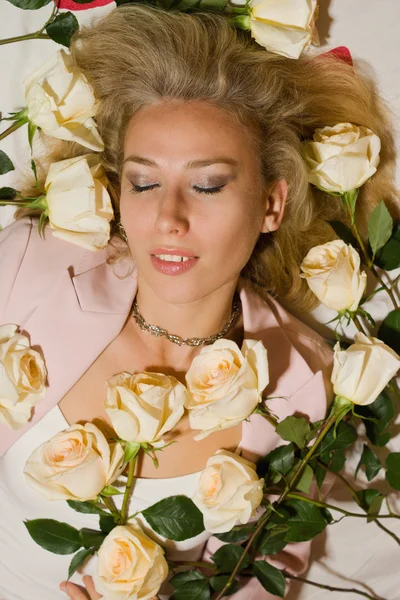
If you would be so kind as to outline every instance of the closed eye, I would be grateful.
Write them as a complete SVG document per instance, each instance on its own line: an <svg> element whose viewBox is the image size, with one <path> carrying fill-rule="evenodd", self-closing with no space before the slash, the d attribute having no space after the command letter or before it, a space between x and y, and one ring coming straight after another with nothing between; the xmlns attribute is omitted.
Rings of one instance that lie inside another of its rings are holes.
<svg viewBox="0 0 400 600"><path fill-rule="evenodd" d="M220 186L215 186L206 188L195 185L194 184L193 188L196 192L206 194L216 194L222 191L226 184L224 184ZM140 193L144 192L149 191L157 187L160 187L158 183L142 186L132 183L132 193Z"/></svg>

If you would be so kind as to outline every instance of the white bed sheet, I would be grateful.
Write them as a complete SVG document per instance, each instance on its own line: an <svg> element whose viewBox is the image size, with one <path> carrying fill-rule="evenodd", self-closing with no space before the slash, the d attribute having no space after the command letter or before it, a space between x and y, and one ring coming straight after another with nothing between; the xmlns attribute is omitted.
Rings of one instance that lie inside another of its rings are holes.
<svg viewBox="0 0 400 600"><path fill-rule="evenodd" d="M393 120L399 148L400 136L398 123L400 115L400 38L398 32L400 17L400 0L320 0L320 16L318 25L321 41L321 52L340 45L348 46L355 60L367 61L379 85L379 89L388 102L393 112ZM366 524L364 519L345 519L331 526L314 542L312 563L307 574L309 579L333 586L356 587L385 600L395 600L400 599L399 546L373 523ZM33 69L40 65L57 50L57 44L42 39L0 46L0 110L3 115L24 105L22 81ZM5 0L0 0L0 39L32 32L43 26L51 10L50 5L38 11L21 11ZM29 156L24 128L2 142L0 146L12 159L17 169L29 169ZM315 600L356 598L353 594L333 592L293 583L288 600ZM298 316L328 337L332 337L331 326L324 325L333 315L330 310L320 307L311 314ZM347 510L356 510L343 486L335 486L329 501ZM390 308L384 294L378 294L369 306L370 311L378 321ZM104 14L113 4L103 8L93 9L75 13L80 22ZM0 210L0 225L4 226L12 220L13 209L3 206ZM0 187L13 184L15 174L11 173L0 177ZM397 435L392 442L391 450L400 451L399 419L395 429ZM400 520L386 520L385 525L400 535ZM385 489L385 482L379 477L370 484L374 488ZM392 505L400 512L400 495L392 494ZM397 182L400 183L400 167L397 171ZM353 463L349 478L355 472ZM398 272L392 272L392 277L397 276Z"/></svg>

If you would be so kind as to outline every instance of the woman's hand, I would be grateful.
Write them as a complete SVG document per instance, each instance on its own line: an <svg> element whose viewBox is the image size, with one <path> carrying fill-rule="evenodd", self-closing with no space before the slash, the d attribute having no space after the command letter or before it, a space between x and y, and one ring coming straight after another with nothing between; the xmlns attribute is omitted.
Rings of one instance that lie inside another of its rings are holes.
<svg viewBox="0 0 400 600"><path fill-rule="evenodd" d="M84 587L73 583L64 581L60 585L60 589L66 593L71 600L98 600L103 597L97 593L94 586L92 577L85 575L83 578ZM149 600L157 600L157 598L155 597Z"/></svg>
<svg viewBox="0 0 400 600"><path fill-rule="evenodd" d="M96 592L93 582L92 577L85 575L83 578L84 587L73 583L64 581L60 585L60 589L66 593L71 600L98 600L103 597Z"/></svg>

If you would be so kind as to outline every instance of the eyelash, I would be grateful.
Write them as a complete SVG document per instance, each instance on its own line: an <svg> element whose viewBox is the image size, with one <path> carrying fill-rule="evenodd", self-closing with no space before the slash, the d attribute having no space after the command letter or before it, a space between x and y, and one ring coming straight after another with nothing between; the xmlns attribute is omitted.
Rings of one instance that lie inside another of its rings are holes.
<svg viewBox="0 0 400 600"><path fill-rule="evenodd" d="M198 186L192 186L197 192L212 195L222 192L222 190L226 184L221 186L217 186L209 188L202 188ZM140 193L152 190L153 189L158 186L158 184L154 184L147 186L139 186L132 183L132 193Z"/></svg>

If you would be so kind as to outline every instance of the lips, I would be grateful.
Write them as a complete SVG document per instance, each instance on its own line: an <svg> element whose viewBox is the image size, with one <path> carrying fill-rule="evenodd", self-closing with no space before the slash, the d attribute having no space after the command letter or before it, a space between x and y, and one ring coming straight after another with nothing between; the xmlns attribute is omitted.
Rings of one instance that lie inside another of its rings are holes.
<svg viewBox="0 0 400 600"><path fill-rule="evenodd" d="M181 275L194 267L200 258L192 253L189 255L187 251L181 250L173 250L166 251L165 248L161 249L157 248L157 256L151 252L151 261L154 268L160 273L164 275ZM165 256L178 256L186 258L187 260L177 262L176 260L165 260ZM158 257L163 255L163 259Z"/></svg>
<svg viewBox="0 0 400 600"><path fill-rule="evenodd" d="M189 249L183 248L167 248L160 247L150 250L150 254L154 256L157 255L172 255L184 257L196 257L195 253Z"/></svg>

